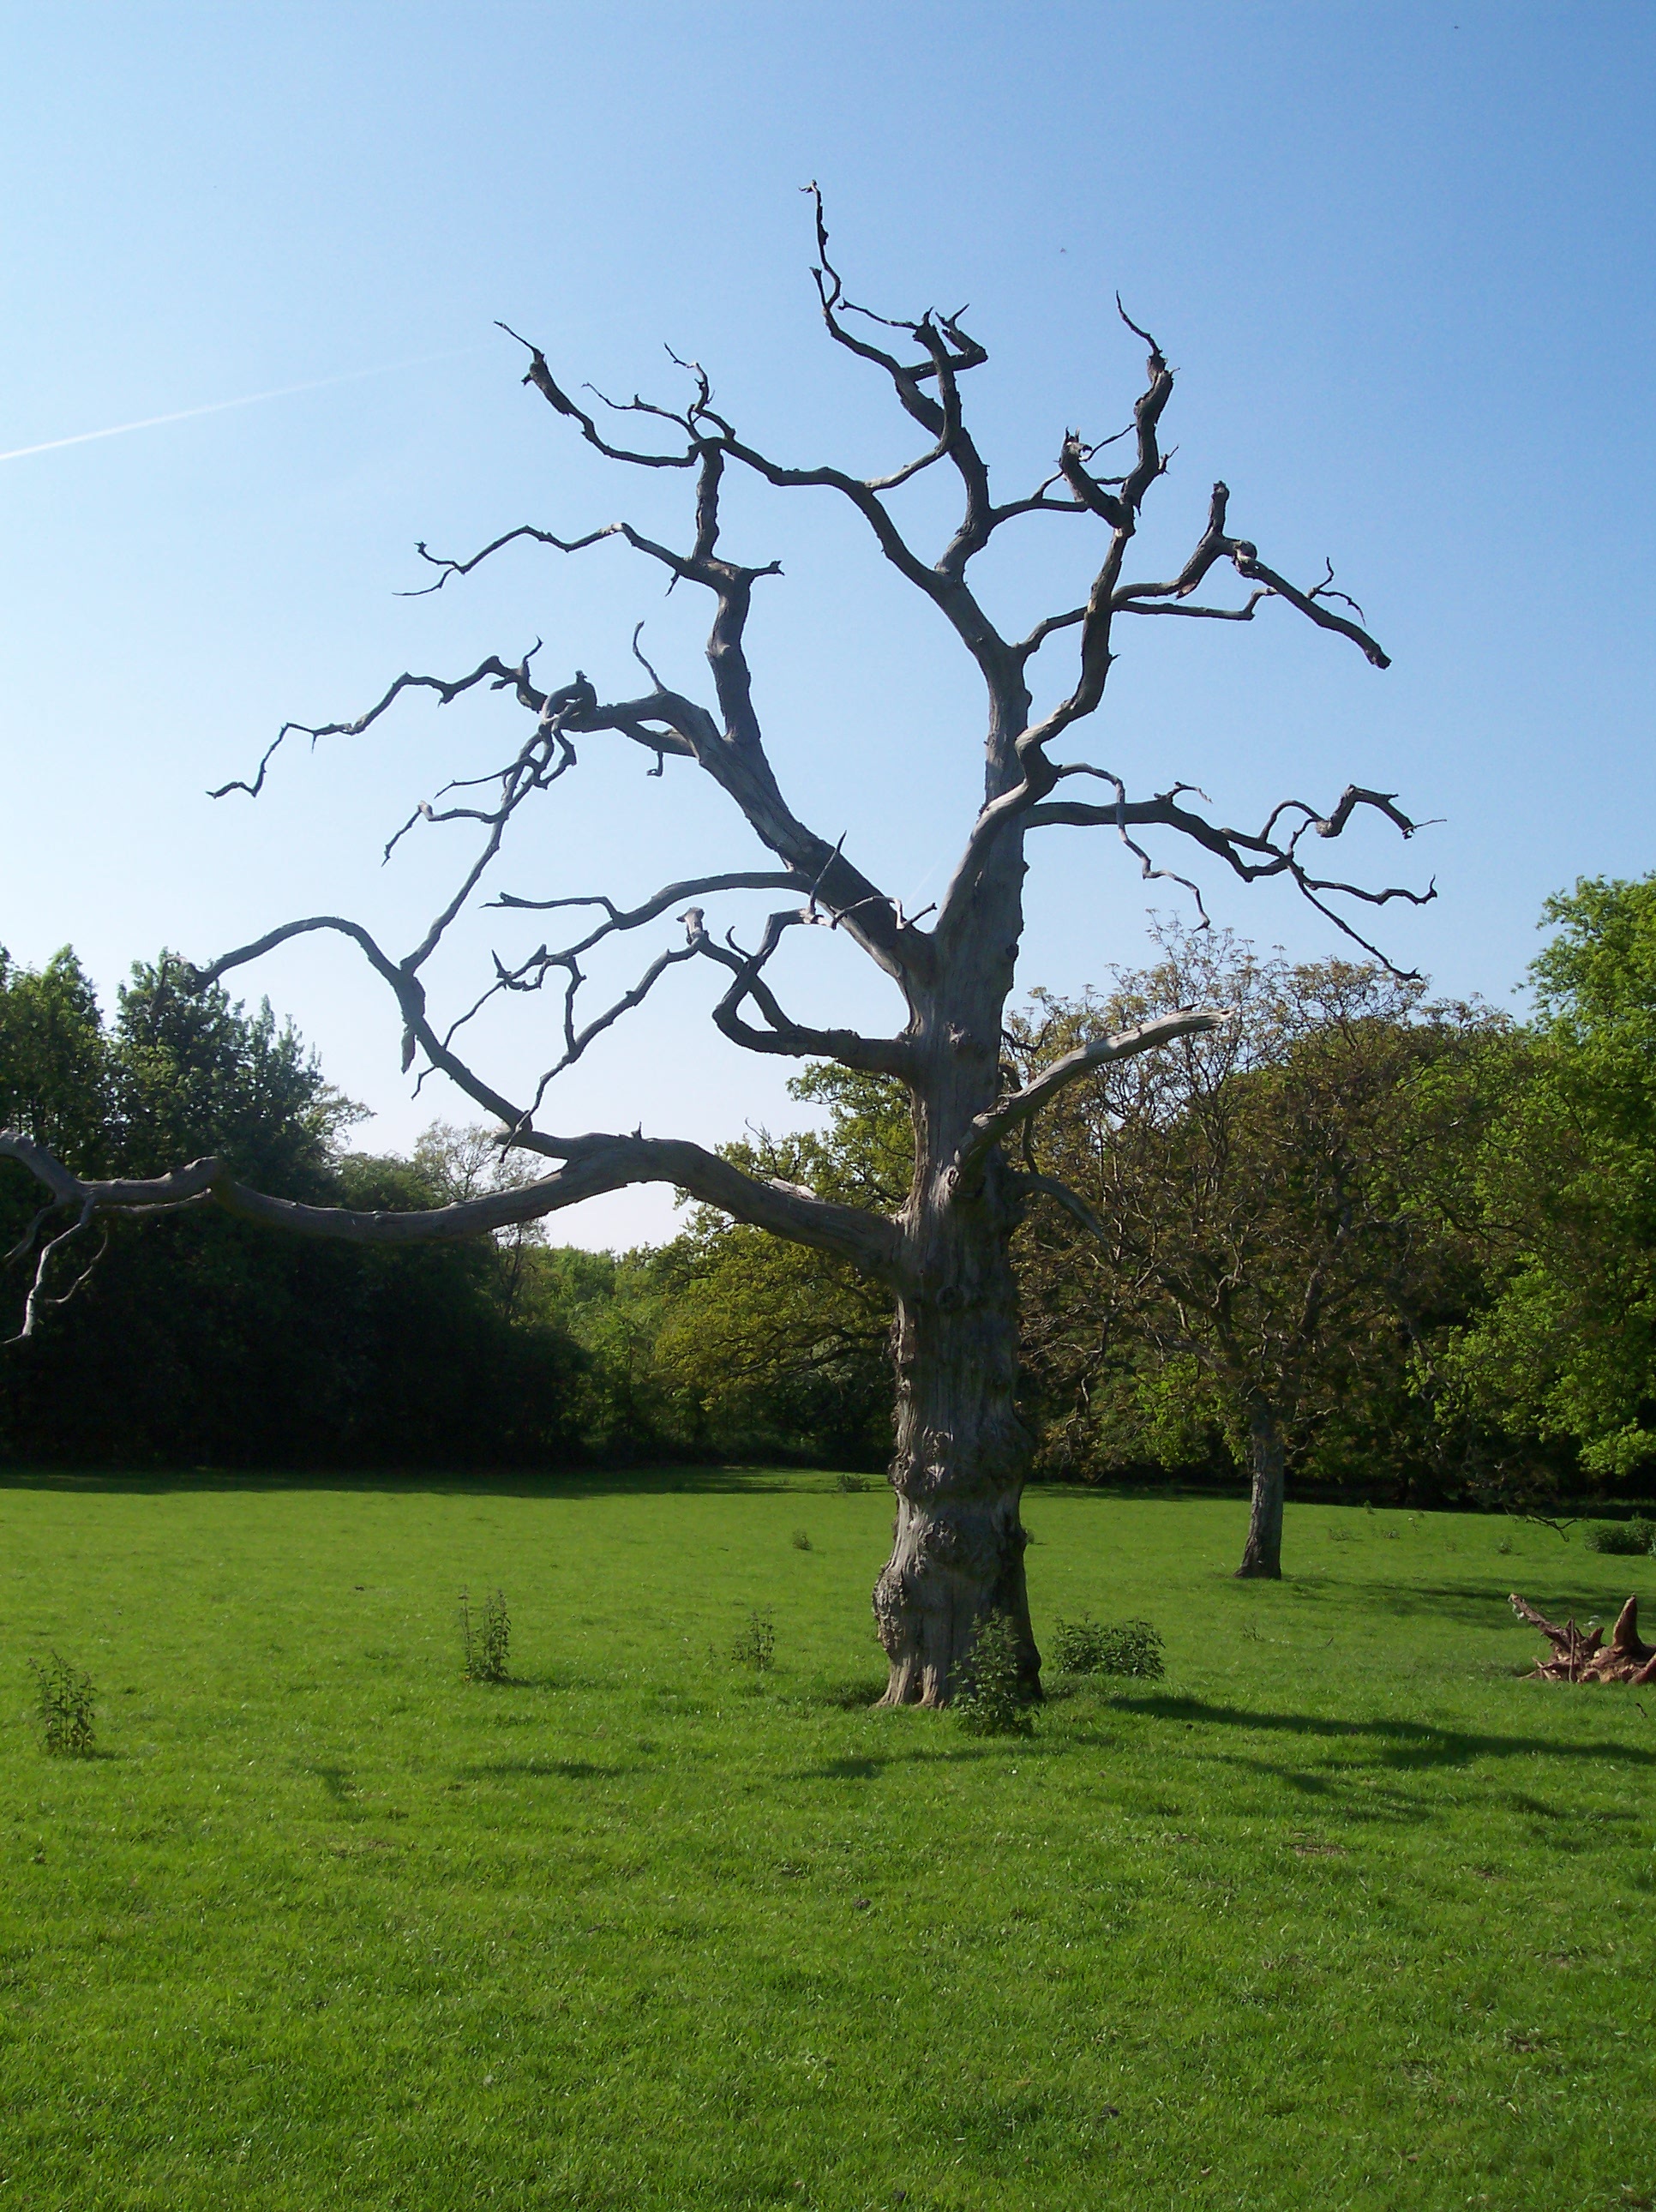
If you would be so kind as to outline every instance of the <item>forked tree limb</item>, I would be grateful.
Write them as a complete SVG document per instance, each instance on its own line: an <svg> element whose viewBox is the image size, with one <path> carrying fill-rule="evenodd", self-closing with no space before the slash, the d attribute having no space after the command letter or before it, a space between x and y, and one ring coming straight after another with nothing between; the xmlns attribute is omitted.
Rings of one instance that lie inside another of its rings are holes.
<svg viewBox="0 0 1656 2212"><path fill-rule="evenodd" d="M1122 780L1107 771L1077 764L1061 774L1095 775L1115 787L1118 795L1113 805L1050 799L1027 811L1023 828L1113 826L1147 876L1168 872L1153 868L1145 850L1130 834L1132 829L1160 825L1173 829L1224 862L1245 883L1285 874L1307 900L1342 933L1402 980L1416 980L1413 971L1400 969L1327 900L1336 894L1379 907L1399 899L1421 907L1437 897L1434 882L1423 892L1397 884L1376 890L1313 874L1300 857L1299 844L1307 831L1324 840L1339 837L1359 810L1378 812L1393 824L1406 841L1421 827L1396 805L1396 796L1349 785L1330 815L1322 817L1303 800L1279 801L1259 832L1247 832L1218 824L1180 802L1187 787L1177 786L1149 799L1127 799ZM1284 815L1294 817L1296 826L1284 836L1277 830Z"/></svg>

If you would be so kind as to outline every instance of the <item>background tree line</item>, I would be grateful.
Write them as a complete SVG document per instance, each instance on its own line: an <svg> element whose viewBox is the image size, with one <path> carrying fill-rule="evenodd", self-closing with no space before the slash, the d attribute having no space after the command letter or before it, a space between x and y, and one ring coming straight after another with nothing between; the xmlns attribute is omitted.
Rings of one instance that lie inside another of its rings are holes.
<svg viewBox="0 0 1656 2212"><path fill-rule="evenodd" d="M1232 1024L1073 1085L1023 1142L1031 1202L1019 1238L1026 1406L1054 1477L1252 1482L1249 1561L1271 1572L1285 1481L1431 1500L1597 1490L1644 1495L1656 1479L1656 876L1636 883L1587 881L1549 903L1530 1023L1479 1005L1443 1002L1375 963L1288 962L1221 933L1162 927L1154 962L1073 1001L1039 994L1004 1041L1009 1075L1022 1082L1080 1038L1192 1003L1232 1006ZM670 1243L619 1256L549 1246L529 1231L484 1245L378 1251L278 1239L209 1212L115 1229L100 1263L41 1337L12 1349L0 1374L0 1453L15 1462L458 1465L778 1458L877 1468L890 1446L883 1294L826 1257L697 1209ZM83 1172L143 1174L209 1151L282 1195L379 1206L442 1203L512 1172L482 1132L434 1127L408 1159L352 1152L358 1109L330 1086L290 1026L171 986L166 963L136 968L108 1024L69 951L33 972L0 959L0 1112ZM913 1143L901 1092L882 1079L813 1067L794 1089L825 1113L819 1132L731 1146L741 1164L843 1200L889 1210L906 1189ZM35 1200L21 1172L0 1171L0 1235L21 1237Z"/></svg>

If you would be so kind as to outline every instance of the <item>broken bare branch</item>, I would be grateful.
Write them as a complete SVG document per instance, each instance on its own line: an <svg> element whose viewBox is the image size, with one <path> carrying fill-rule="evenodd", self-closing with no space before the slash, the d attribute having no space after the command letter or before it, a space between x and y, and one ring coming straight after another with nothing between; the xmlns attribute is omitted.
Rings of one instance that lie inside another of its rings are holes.
<svg viewBox="0 0 1656 2212"><path fill-rule="evenodd" d="M1028 809L1022 825L1027 829L1053 825L1113 826L1142 860L1143 851L1127 834L1131 828L1160 825L1173 828L1218 858L1247 883L1283 874L1342 933L1395 975L1412 981L1412 971L1400 969L1327 900L1334 895L1379 907L1399 899L1419 907L1436 897L1435 883L1421 892L1402 885L1375 890L1313 875L1298 858L1298 842L1309 830L1323 839L1339 836L1359 808L1380 813L1409 838L1419 826L1396 806L1393 796L1349 787L1331 814L1322 817L1301 800L1280 802L1260 832L1251 833L1218 825L1178 803L1187 787L1177 787L1150 799L1128 800L1120 781L1107 771L1079 767L1059 773L1095 775L1117 786L1118 799L1109 806L1050 799ZM1276 825L1285 814L1299 817L1293 833L1279 840Z"/></svg>

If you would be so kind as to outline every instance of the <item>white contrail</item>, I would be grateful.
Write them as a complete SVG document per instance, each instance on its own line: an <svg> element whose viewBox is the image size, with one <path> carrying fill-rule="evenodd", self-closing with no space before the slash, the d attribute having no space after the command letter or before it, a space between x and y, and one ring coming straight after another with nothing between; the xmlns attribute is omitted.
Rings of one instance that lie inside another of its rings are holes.
<svg viewBox="0 0 1656 2212"><path fill-rule="evenodd" d="M0 463L285 397L403 370L431 362L452 359L478 349L468 347L301 382L269 391L182 410L130 422L60 438L0 453Z"/></svg>

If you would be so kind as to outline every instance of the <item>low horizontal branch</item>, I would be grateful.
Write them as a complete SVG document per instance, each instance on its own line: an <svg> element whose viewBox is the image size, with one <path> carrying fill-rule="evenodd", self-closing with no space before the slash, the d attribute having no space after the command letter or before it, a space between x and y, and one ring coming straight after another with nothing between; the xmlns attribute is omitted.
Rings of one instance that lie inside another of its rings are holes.
<svg viewBox="0 0 1656 2212"><path fill-rule="evenodd" d="M699 1145L679 1139L595 1133L568 1140L540 1140L563 1153L562 1165L531 1183L440 1207L394 1212L318 1206L273 1196L239 1182L223 1160L209 1157L152 1179L84 1180L21 1131L0 1131L0 1158L15 1160L52 1194L58 1207L76 1209L82 1220L176 1210L185 1205L211 1202L235 1218L302 1235L363 1244L397 1245L462 1241L537 1219L618 1188L649 1182L666 1183L755 1227L846 1259L869 1275L889 1279L897 1255L897 1231L881 1216L816 1198L800 1188L752 1176Z"/></svg>

